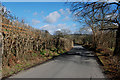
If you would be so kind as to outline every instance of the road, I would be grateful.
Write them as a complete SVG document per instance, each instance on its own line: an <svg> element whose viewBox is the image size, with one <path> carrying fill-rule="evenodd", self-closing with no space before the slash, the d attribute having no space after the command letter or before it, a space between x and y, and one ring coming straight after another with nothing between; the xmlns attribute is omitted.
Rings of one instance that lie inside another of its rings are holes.
<svg viewBox="0 0 120 80"><path fill-rule="evenodd" d="M74 46L73 49L66 54L55 58L54 59L49 61L45 63L35 67L28 70L23 71L17 74L10 77L11 78L105 78L103 73L102 72L102 71L99 66L99 65L96 60L93 54L90 54L93 52L88 51L81 46Z"/></svg>

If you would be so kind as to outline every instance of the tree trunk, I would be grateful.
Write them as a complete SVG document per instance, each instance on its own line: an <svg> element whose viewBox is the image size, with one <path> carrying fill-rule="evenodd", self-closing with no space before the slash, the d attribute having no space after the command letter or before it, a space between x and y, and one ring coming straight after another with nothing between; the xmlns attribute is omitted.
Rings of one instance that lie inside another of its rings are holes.
<svg viewBox="0 0 120 80"><path fill-rule="evenodd" d="M93 32L93 39L92 44L93 46L92 47L96 49L96 36L94 30Z"/></svg>
<svg viewBox="0 0 120 80"><path fill-rule="evenodd" d="M120 25L119 23L118 29L116 33L116 43L114 53L113 55L116 56L120 56Z"/></svg>

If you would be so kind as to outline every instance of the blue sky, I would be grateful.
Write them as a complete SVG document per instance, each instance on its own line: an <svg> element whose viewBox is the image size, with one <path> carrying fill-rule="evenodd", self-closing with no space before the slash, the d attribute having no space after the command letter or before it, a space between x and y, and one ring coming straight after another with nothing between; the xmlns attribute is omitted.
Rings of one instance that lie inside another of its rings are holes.
<svg viewBox="0 0 120 80"><path fill-rule="evenodd" d="M51 34L55 34L53 33L58 30L67 29L71 31L71 33L73 33L80 30L81 26L82 28L84 24L84 22L80 23L73 21L72 14L70 11L70 6L66 4L64 3L66 2L9 2L9 1L9 0L7 0L8 2L3 2L5 1L3 0L2 1L2 3L7 9L8 10L13 14L19 18L19 20L20 20L24 19L26 24L28 24L33 27L41 30L48 30ZM58 0L61 1L65 1L63 0ZM11 0L11 1L15 1L13 0ZM23 0L26 1L28 0ZM34 0L30 0L32 1ZM54 1L56 0L52 0Z"/></svg>
<svg viewBox="0 0 120 80"><path fill-rule="evenodd" d="M95 2L98 1L105 2L105 1L109 2L107 1L111 2L120 1L118 0L1 0L1 2L67 2L65 1L74 2L89 2L87 1L91 2Z"/></svg>
<svg viewBox="0 0 120 80"><path fill-rule="evenodd" d="M43 30L48 30L52 35L54 32L54 31L63 29L67 29L71 30L72 34L73 33L81 27L81 24L77 23L78 22L73 21L72 15L69 8L71 7L67 5L63 2L4 2L2 3L9 11L10 9L11 13L19 17L19 19L25 19L25 23L29 24L30 25L35 28Z"/></svg>

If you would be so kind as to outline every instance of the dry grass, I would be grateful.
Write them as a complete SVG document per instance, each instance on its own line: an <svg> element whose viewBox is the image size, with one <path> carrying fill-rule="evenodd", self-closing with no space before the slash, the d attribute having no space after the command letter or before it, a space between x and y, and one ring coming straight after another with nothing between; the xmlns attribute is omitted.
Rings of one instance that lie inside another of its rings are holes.
<svg viewBox="0 0 120 80"><path fill-rule="evenodd" d="M24 58L20 60L15 63L13 59L12 59L10 63L12 65L9 66L5 66L7 65L3 66L2 71L2 77L6 77L14 74L18 72L28 68L35 65L42 63L48 60L53 58L53 56L59 56L61 52L62 55L62 51L61 50L59 54L56 52L51 51L46 49L45 51L44 49L44 54L40 54L39 52L35 52L31 54L33 55L28 55L32 53L28 53L25 57L24 55Z"/></svg>
<svg viewBox="0 0 120 80"><path fill-rule="evenodd" d="M7 23L2 25L2 31L4 47L2 58L2 77L5 77L11 75L27 68L37 64L42 63L52 58L52 57L57 56L63 53L72 48L72 45L71 40L63 38L55 38L51 35L49 33L43 32L39 30L33 29L28 29L23 26L20 27L9 25ZM3 22L5 22L4 19Z"/></svg>
<svg viewBox="0 0 120 80"><path fill-rule="evenodd" d="M86 48L90 49L94 51L95 51L95 53L101 62L102 62L103 66L102 67L106 76L109 78L112 78L114 80L119 80L120 78L120 60L118 56L113 56L113 48L112 50L108 48L98 47L96 50L90 46L86 46Z"/></svg>

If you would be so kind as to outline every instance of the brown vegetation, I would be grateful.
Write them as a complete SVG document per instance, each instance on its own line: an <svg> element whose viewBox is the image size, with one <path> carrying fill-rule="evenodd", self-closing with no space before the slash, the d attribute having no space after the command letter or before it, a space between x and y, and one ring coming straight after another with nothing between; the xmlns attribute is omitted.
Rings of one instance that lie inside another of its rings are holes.
<svg viewBox="0 0 120 80"><path fill-rule="evenodd" d="M77 2L71 4L71 12L72 10L74 14L73 14L76 20L76 21L81 22L85 21L86 25L86 27L90 27L92 31L92 45L91 43L89 44L85 43L85 45L87 44L90 49L90 50L94 50L96 53L96 54L100 60L104 65L103 67L105 71L106 74L108 74L109 78L119 78L120 74L120 41L120 13L119 9L120 5L120 1L112 2L99 2L101 0L98 0L98 2ZM114 7L114 8L111 7L115 6ZM91 42L90 40L89 42Z"/></svg>
<svg viewBox="0 0 120 80"><path fill-rule="evenodd" d="M72 40L65 38L57 38L51 35L46 31L41 31L36 29L25 27L24 24L22 26L18 26L17 24L20 22L13 22L15 23L9 21L6 17L2 17L2 27L3 45L2 63L2 76L4 77L20 71L26 68L30 67L39 63L45 62L45 61L50 59L54 57L52 56L57 56L64 53L72 48ZM13 25L15 25L16 23L16 26Z"/></svg>

